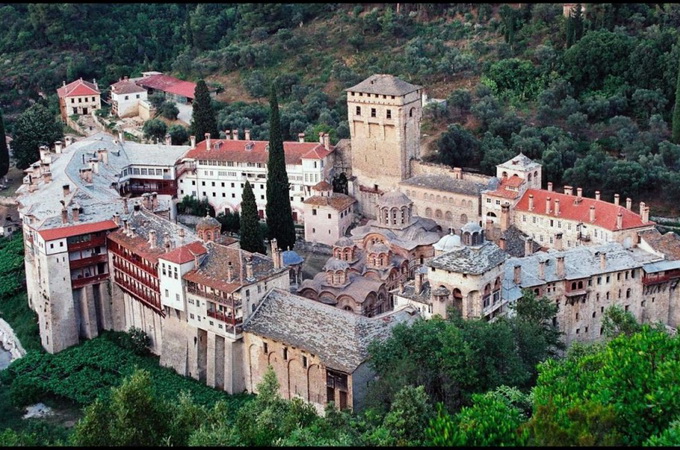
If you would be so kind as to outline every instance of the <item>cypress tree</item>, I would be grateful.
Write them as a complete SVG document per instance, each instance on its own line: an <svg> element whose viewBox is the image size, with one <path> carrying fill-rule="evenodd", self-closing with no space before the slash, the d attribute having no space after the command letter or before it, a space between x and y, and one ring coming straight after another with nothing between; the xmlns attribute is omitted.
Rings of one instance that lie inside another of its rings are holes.
<svg viewBox="0 0 680 450"><path fill-rule="evenodd" d="M295 241L295 231L289 194L289 183L285 163L285 159L279 112L275 86L272 84L270 96L270 129L268 167L268 173L266 193L267 202L266 207L266 219L270 239L276 238L280 249L293 248Z"/></svg>
<svg viewBox="0 0 680 450"><path fill-rule="evenodd" d="M3 116L2 115L2 111L0 111L0 178L4 177L8 172L10 163L8 147L7 147Z"/></svg>
<svg viewBox="0 0 680 450"><path fill-rule="evenodd" d="M672 120L672 142L676 144L680 144L680 65L679 67L677 76L676 87L675 104L674 106Z"/></svg>
<svg viewBox="0 0 680 450"><path fill-rule="evenodd" d="M204 80L199 80L196 85L192 116L191 131L199 142L204 139L205 133L210 133L212 138L218 138L219 136L216 119L216 115L212 105L212 101L206 84Z"/></svg>
<svg viewBox="0 0 680 450"><path fill-rule="evenodd" d="M242 195L240 223L240 245L242 249L251 252L258 252L262 254L266 254L266 249L262 235L260 226L255 197L250 183L246 180Z"/></svg>

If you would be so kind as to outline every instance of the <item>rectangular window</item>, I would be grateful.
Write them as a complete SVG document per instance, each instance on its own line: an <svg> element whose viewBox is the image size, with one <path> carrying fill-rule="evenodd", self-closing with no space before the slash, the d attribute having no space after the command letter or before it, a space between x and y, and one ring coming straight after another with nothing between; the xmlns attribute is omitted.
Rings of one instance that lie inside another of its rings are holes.
<svg viewBox="0 0 680 450"><path fill-rule="evenodd" d="M356 115L361 115L361 107L357 106L356 109Z"/></svg>
<svg viewBox="0 0 680 450"><path fill-rule="evenodd" d="M387 110L386 111L386 117L387 119L391 119L392 117L391 110L389 109Z"/></svg>
<svg viewBox="0 0 680 450"><path fill-rule="evenodd" d="M288 359L288 355L287 348L284 347L283 350L283 359L286 360Z"/></svg>
<svg viewBox="0 0 680 450"><path fill-rule="evenodd" d="M165 289L165 297L169 297L169 290L167 289Z"/></svg>
<svg viewBox="0 0 680 450"><path fill-rule="evenodd" d="M307 358L306 356L302 356L302 360L303 368L307 368Z"/></svg>
<svg viewBox="0 0 680 450"><path fill-rule="evenodd" d="M266 355L268 352L268 345L265 341L263 344L263 351Z"/></svg>
<svg viewBox="0 0 680 450"><path fill-rule="evenodd" d="M312 215L317 215L317 211L316 209L312 209Z"/></svg>
<svg viewBox="0 0 680 450"><path fill-rule="evenodd" d="M377 113L375 108L371 108L371 117L376 117Z"/></svg>

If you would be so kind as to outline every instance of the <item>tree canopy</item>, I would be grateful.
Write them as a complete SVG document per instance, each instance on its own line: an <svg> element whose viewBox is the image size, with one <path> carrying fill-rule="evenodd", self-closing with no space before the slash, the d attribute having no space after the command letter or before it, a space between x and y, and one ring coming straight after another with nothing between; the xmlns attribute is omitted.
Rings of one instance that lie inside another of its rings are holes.
<svg viewBox="0 0 680 450"><path fill-rule="evenodd" d="M39 103L36 103L21 114L14 125L14 138L12 146L17 168L24 169L39 159L39 146L44 145L51 147L56 140L61 140L63 135L63 124L55 119L55 117L46 107Z"/></svg>

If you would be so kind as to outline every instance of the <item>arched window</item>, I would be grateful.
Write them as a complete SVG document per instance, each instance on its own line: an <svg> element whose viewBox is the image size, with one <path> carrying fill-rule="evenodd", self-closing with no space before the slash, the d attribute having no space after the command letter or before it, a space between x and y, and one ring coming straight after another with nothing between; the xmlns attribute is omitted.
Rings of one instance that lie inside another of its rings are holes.
<svg viewBox="0 0 680 450"><path fill-rule="evenodd" d="M409 117L413 117L415 110L415 108L411 108L409 112Z"/></svg>
<svg viewBox="0 0 680 450"><path fill-rule="evenodd" d="M631 289L629 287L626 292L626 298L630 298L631 293Z"/></svg>
<svg viewBox="0 0 680 450"><path fill-rule="evenodd" d="M463 224L466 224L468 222L468 218L466 214L461 214L460 218L460 222Z"/></svg>
<svg viewBox="0 0 680 450"><path fill-rule="evenodd" d="M571 287L572 290L576 290L576 282L572 282Z"/></svg>
<svg viewBox="0 0 680 450"><path fill-rule="evenodd" d="M582 289L583 287L583 283L584 282L580 281L578 283L578 289Z"/></svg>
<svg viewBox="0 0 680 450"><path fill-rule="evenodd" d="M530 172L528 175L528 181L530 182L532 179L532 175Z"/></svg>
<svg viewBox="0 0 680 450"><path fill-rule="evenodd" d="M428 207L425 212L426 217L431 218L432 216L432 209Z"/></svg>
<svg viewBox="0 0 680 450"><path fill-rule="evenodd" d="M438 203L441 202L441 195L437 195L436 198L436 200Z"/></svg>
<svg viewBox="0 0 680 450"><path fill-rule="evenodd" d="M508 176L506 171L503 171L502 174L502 178L507 178L507 176Z"/></svg>
<svg viewBox="0 0 680 450"><path fill-rule="evenodd" d="M392 224L395 225L397 224L397 208L392 208Z"/></svg>
<svg viewBox="0 0 680 450"><path fill-rule="evenodd" d="M445 215L445 219L448 221L452 221L453 220L452 213L451 211L446 211Z"/></svg>
<svg viewBox="0 0 680 450"><path fill-rule="evenodd" d="M441 210L439 209L438 208L435 212L435 218L440 219L443 217L443 214Z"/></svg>

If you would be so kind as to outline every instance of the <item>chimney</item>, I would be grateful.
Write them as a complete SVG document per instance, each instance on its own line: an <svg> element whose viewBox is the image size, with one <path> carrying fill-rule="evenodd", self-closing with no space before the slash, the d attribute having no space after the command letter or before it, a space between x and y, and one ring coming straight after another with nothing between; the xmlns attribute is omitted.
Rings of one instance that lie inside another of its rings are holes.
<svg viewBox="0 0 680 450"><path fill-rule="evenodd" d="M64 79L63 84L63 86L66 86L66 83Z"/></svg>
<svg viewBox="0 0 680 450"><path fill-rule="evenodd" d="M127 219L122 219L123 227L123 233L124 235L128 235L129 226L128 221Z"/></svg>
<svg viewBox="0 0 680 450"><path fill-rule="evenodd" d="M559 216L560 212L560 202L558 197L556 200L555 198L555 212L554 210L555 216Z"/></svg>
<svg viewBox="0 0 680 450"><path fill-rule="evenodd" d="M514 283L518 285L521 284L521 265L515 265L514 268L514 280L513 278Z"/></svg>
<svg viewBox="0 0 680 450"><path fill-rule="evenodd" d="M163 243L165 251L166 252L170 251L173 247L173 243L168 232L165 232L163 236Z"/></svg>
<svg viewBox="0 0 680 450"><path fill-rule="evenodd" d="M252 279L254 278L252 256L251 256L246 259L245 267L246 269L246 278L248 279Z"/></svg>
<svg viewBox="0 0 680 450"><path fill-rule="evenodd" d="M61 213L62 223L64 224L68 223L68 211L65 205L62 208Z"/></svg>
<svg viewBox="0 0 680 450"><path fill-rule="evenodd" d="M485 234L490 240L493 227L493 220L489 218L487 218L485 224Z"/></svg>
<svg viewBox="0 0 680 450"><path fill-rule="evenodd" d="M118 226L120 226L120 216L118 212L114 213L113 218L114 223Z"/></svg>
<svg viewBox="0 0 680 450"><path fill-rule="evenodd" d="M54 146L55 144L55 153L59 154L62 153L63 146L62 141L55 141Z"/></svg>
<svg viewBox="0 0 680 450"><path fill-rule="evenodd" d="M540 261L539 259L538 272L538 278L542 280L545 280L545 267L546 261L542 259Z"/></svg>
<svg viewBox="0 0 680 450"><path fill-rule="evenodd" d="M553 190L553 184L552 182L548 182L547 185L547 190L550 192L554 191Z"/></svg>
<svg viewBox="0 0 680 450"><path fill-rule="evenodd" d="M231 130L226 130L224 131L225 135L225 139L227 140L231 140L232 139L231 134Z"/></svg>
<svg viewBox="0 0 680 450"><path fill-rule="evenodd" d="M595 222L595 207L596 206L592 205L590 207L589 219L591 223Z"/></svg>
<svg viewBox="0 0 680 450"><path fill-rule="evenodd" d="M600 198L600 191L595 191L595 200L598 200L599 202Z"/></svg>
<svg viewBox="0 0 680 450"><path fill-rule="evenodd" d="M556 272L557 278L561 280L564 279L565 275L564 256L559 256L555 259L557 259L557 267Z"/></svg>
<svg viewBox="0 0 680 450"><path fill-rule="evenodd" d="M462 168L458 167L454 167L453 170L454 175L454 179L463 179Z"/></svg>
<svg viewBox="0 0 680 450"><path fill-rule="evenodd" d="M146 193L142 194L142 203L145 209L151 209L150 206L150 197L149 193Z"/></svg>
<svg viewBox="0 0 680 450"><path fill-rule="evenodd" d="M101 149L99 150L98 151L98 159L104 164L108 164L108 153L107 149Z"/></svg>
<svg viewBox="0 0 680 450"><path fill-rule="evenodd" d="M604 252L600 252L600 268L601 270L605 270L606 268L606 253Z"/></svg>
<svg viewBox="0 0 680 450"><path fill-rule="evenodd" d="M78 204L74 204L71 209L72 209L73 222L78 222L79 220L79 208L80 208Z"/></svg>
<svg viewBox="0 0 680 450"><path fill-rule="evenodd" d="M125 214L129 214L128 202L128 198L127 197L123 197L123 209Z"/></svg>
<svg viewBox="0 0 680 450"><path fill-rule="evenodd" d="M649 214L650 208L645 206L643 211L641 215L642 222L645 223L649 222ZM641 202L641 204L645 204L643 203Z"/></svg>
<svg viewBox="0 0 680 450"><path fill-rule="evenodd" d="M620 196L619 194L615 194L614 197L614 205L619 206L619 200Z"/></svg>
<svg viewBox="0 0 680 450"><path fill-rule="evenodd" d="M423 275L421 271L422 266L416 270L415 277L414 293L417 295L421 293L423 281Z"/></svg>
<svg viewBox="0 0 680 450"><path fill-rule="evenodd" d="M210 133L205 133L204 135L206 143L206 150L210 150L211 144L211 137Z"/></svg>
<svg viewBox="0 0 680 450"><path fill-rule="evenodd" d="M232 139L235 140L239 140L239 136L238 129L232 129Z"/></svg>
<svg viewBox="0 0 680 450"><path fill-rule="evenodd" d="M551 199L552 198L548 197L546 199L545 209L545 213L548 214L550 213L551 209Z"/></svg>
<svg viewBox="0 0 680 450"><path fill-rule="evenodd" d="M501 207L501 213L500 222L501 232L506 232L509 227L510 214L509 213L510 206L508 202L505 202Z"/></svg>
<svg viewBox="0 0 680 450"><path fill-rule="evenodd" d="M323 144L326 150L330 150L330 137L329 133L324 133L323 140Z"/></svg>
<svg viewBox="0 0 680 450"><path fill-rule="evenodd" d="M248 140L248 142L251 138L250 137L250 129L246 129L244 130L245 136L245 140Z"/></svg>
<svg viewBox="0 0 680 450"><path fill-rule="evenodd" d="M324 132L319 132L318 137L319 135L319 143L322 144L323 144L324 139L323 138Z"/></svg>
<svg viewBox="0 0 680 450"><path fill-rule="evenodd" d="M304 141L305 143L305 133L298 133L298 138L299 142L303 143Z"/></svg>
<svg viewBox="0 0 680 450"><path fill-rule="evenodd" d="M69 184L65 184L62 186L63 190L63 197L66 198L70 193L70 186Z"/></svg>
<svg viewBox="0 0 680 450"><path fill-rule="evenodd" d="M184 228L182 228L180 227L178 231L178 235L182 240L185 236L185 233Z"/></svg>
<svg viewBox="0 0 680 450"><path fill-rule="evenodd" d="M632 199L630 198L626 198L626 209L631 210L632 206Z"/></svg>
<svg viewBox="0 0 680 450"><path fill-rule="evenodd" d="M563 234L561 233L556 233L555 238L555 249L559 251L561 251L564 249L563 242Z"/></svg>
<svg viewBox="0 0 680 450"><path fill-rule="evenodd" d="M534 198L533 194L530 194L529 197L529 211L533 211L534 209Z"/></svg>
<svg viewBox="0 0 680 450"><path fill-rule="evenodd" d="M505 250L506 248L506 241L505 237L501 237L500 239L499 237L498 245L501 250Z"/></svg>
<svg viewBox="0 0 680 450"><path fill-rule="evenodd" d="M158 197L157 192L152 192L151 195L151 207L152 211L156 211L154 210L158 209L159 204L158 203Z"/></svg>
<svg viewBox="0 0 680 450"><path fill-rule="evenodd" d="M52 172L47 171L43 173L43 181L44 183L48 183L52 180L51 173Z"/></svg>
<svg viewBox="0 0 680 450"><path fill-rule="evenodd" d="M582 196L582 191L583 191L581 187L578 187L577 190L577 197L581 198Z"/></svg>
<svg viewBox="0 0 680 450"><path fill-rule="evenodd" d="M87 162L89 162L89 165L92 170L93 173L98 174L98 160L96 159L91 159Z"/></svg>
<svg viewBox="0 0 680 450"><path fill-rule="evenodd" d="M533 240L531 237L527 237L525 241L525 249L524 256L529 256L533 254Z"/></svg>
<svg viewBox="0 0 680 450"><path fill-rule="evenodd" d="M191 148L195 148L196 146L196 136L192 136L194 135L190 136L190 142Z"/></svg>
<svg viewBox="0 0 680 450"><path fill-rule="evenodd" d="M171 142L171 136L170 134L166 134L165 137L165 145L172 145Z"/></svg>
<svg viewBox="0 0 680 450"><path fill-rule="evenodd" d="M227 266L227 282L231 282L233 278L233 268L231 262L229 262Z"/></svg>
<svg viewBox="0 0 680 450"><path fill-rule="evenodd" d="M271 247L272 257L274 265L274 269L278 269L281 268L281 262L279 258L279 251L276 238L272 238L271 241Z"/></svg>
<svg viewBox="0 0 680 450"><path fill-rule="evenodd" d="M623 215L621 211L619 211L617 215L616 222L616 229L622 229L622 225Z"/></svg>
<svg viewBox="0 0 680 450"><path fill-rule="evenodd" d="M67 136L65 137L64 148L67 147L73 143L73 138L71 136Z"/></svg>
<svg viewBox="0 0 680 450"><path fill-rule="evenodd" d="M156 230L152 230L149 230L149 234L148 243L150 247L150 249L155 249L156 247Z"/></svg>
<svg viewBox="0 0 680 450"><path fill-rule="evenodd" d="M571 186L566 185L565 187L564 185L564 194L569 195L573 195L573 187Z"/></svg>

